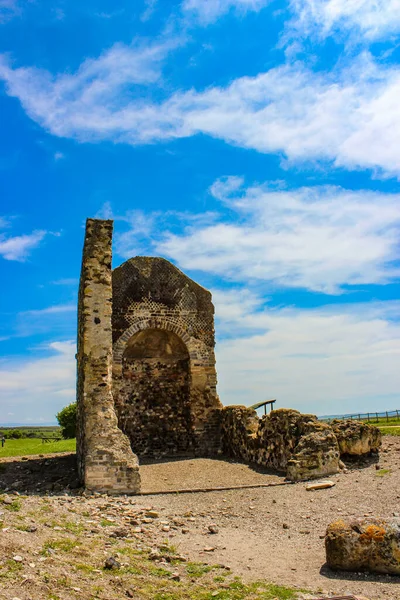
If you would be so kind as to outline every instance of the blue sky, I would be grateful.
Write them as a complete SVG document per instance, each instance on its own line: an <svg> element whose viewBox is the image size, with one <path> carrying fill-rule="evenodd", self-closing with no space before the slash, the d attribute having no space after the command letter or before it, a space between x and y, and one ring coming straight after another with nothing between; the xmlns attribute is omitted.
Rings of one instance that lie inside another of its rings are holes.
<svg viewBox="0 0 400 600"><path fill-rule="evenodd" d="M0 0L0 261L2 288L0 300L0 366L1 422L52 422L59 408L74 400L76 303L85 217L115 218L114 266L137 254L165 256L212 292L216 310L218 390L223 404L251 404L275 396L278 405L323 414L399 408L400 366L399 286L400 164L400 0L173 0L101 1L91 2Z"/></svg>

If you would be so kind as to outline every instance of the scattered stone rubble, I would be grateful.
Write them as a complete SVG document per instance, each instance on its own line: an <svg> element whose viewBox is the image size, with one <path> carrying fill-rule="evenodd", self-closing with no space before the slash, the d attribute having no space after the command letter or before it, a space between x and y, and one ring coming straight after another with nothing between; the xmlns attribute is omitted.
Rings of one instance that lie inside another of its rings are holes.
<svg viewBox="0 0 400 600"><path fill-rule="evenodd" d="M345 521L341 519L329 524L325 537L326 557L328 566L334 570L357 571L367 571L395 575L400 575L400 518L383 519L370 517Z"/></svg>

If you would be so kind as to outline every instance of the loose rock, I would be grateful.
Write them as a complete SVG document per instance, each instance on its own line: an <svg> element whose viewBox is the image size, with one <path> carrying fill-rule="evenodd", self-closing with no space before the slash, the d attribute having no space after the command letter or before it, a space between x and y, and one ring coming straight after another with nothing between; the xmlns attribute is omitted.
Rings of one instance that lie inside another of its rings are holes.
<svg viewBox="0 0 400 600"><path fill-rule="evenodd" d="M371 572L400 575L400 518L392 518L388 520L369 517L362 519L356 519L349 521L339 520L329 525L325 537L326 557L328 566L335 570L355 571L357 572L366 570Z"/></svg>
<svg viewBox="0 0 400 600"><path fill-rule="evenodd" d="M106 559L104 567L107 569L117 569L121 567L121 563L118 562L113 556L110 557Z"/></svg>

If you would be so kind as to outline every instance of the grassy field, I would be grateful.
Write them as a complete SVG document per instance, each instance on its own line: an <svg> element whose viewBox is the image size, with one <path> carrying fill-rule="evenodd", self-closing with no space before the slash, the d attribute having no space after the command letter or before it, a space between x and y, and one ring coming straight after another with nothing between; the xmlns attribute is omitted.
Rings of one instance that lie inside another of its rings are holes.
<svg viewBox="0 0 400 600"><path fill-rule="evenodd" d="M42 443L41 439L29 438L16 439L18 440L10 439L6 440L5 444L2 449L0 445L0 458L4 457L19 456L64 452L68 452L69 451L74 452L76 448L76 439L62 440L56 442Z"/></svg>
<svg viewBox="0 0 400 600"><path fill-rule="evenodd" d="M0 427L0 435L4 435L9 438L11 433L16 430L22 433L23 437L35 438L48 437L61 437L61 427L54 425L56 426L22 426L8 427L6 426Z"/></svg>
<svg viewBox="0 0 400 600"><path fill-rule="evenodd" d="M382 433L382 435L395 436L400 436L400 426L398 427L393 427L388 426L388 427L383 426L379 426L379 428Z"/></svg>

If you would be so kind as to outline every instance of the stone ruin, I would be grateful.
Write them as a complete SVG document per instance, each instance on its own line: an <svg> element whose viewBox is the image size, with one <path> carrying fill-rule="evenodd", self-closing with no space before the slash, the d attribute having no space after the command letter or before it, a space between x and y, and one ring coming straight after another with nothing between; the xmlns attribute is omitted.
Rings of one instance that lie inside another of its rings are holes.
<svg viewBox="0 0 400 600"><path fill-rule="evenodd" d="M348 426L340 423L329 426L312 415L303 415L294 410L280 409L259 419L255 411L243 406L222 406L217 395L214 347L214 311L211 294L163 258L134 257L112 271L112 220L87 219L78 302L77 403L78 407L77 450L79 477L86 488L94 491L134 494L140 492L139 457L182 456L229 456L261 465L283 473L292 481L315 478L339 472L341 454L367 454L380 446L380 431L371 426L353 423L350 436Z"/></svg>

